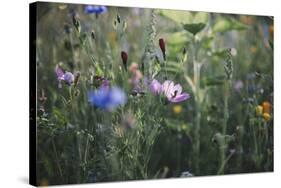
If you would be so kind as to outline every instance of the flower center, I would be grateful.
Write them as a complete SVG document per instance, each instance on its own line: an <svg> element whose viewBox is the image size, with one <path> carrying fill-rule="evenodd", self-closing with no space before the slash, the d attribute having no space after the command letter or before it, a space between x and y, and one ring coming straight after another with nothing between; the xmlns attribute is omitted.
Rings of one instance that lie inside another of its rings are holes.
<svg viewBox="0 0 281 188"><path fill-rule="evenodd" d="M174 90L174 95L172 95L172 98L176 97L176 96L178 92L177 89L175 92Z"/></svg>

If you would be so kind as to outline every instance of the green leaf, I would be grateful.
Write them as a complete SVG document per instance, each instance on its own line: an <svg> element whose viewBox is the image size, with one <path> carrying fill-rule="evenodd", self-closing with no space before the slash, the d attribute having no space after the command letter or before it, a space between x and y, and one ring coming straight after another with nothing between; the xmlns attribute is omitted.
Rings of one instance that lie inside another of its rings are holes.
<svg viewBox="0 0 281 188"><path fill-rule="evenodd" d="M179 24L197 23L207 23L207 22L209 18L209 13L201 12L191 12L187 11L171 10L159 10L158 12L160 16L167 18Z"/></svg>
<svg viewBox="0 0 281 188"><path fill-rule="evenodd" d="M184 23L183 28L194 35L195 35L199 32L205 28L206 24L202 23L195 23L191 24L185 24Z"/></svg>
<svg viewBox="0 0 281 188"><path fill-rule="evenodd" d="M191 13L186 11L170 10L159 10L159 15L167 18L179 24L182 23L188 23L192 22L192 15Z"/></svg>
<svg viewBox="0 0 281 188"><path fill-rule="evenodd" d="M222 50L217 50L212 52L212 55L220 58L226 58L228 54L228 49L220 49Z"/></svg>
<svg viewBox="0 0 281 188"><path fill-rule="evenodd" d="M221 18L223 17L217 19L219 20L214 24L213 29L214 32L225 32L233 30L243 30L247 29L247 26L244 24L235 19L231 18L225 18L227 17Z"/></svg>
<svg viewBox="0 0 281 188"><path fill-rule="evenodd" d="M186 35L186 33L184 32L176 32L169 34L167 37L167 43L170 45L179 45L184 44L191 39Z"/></svg>

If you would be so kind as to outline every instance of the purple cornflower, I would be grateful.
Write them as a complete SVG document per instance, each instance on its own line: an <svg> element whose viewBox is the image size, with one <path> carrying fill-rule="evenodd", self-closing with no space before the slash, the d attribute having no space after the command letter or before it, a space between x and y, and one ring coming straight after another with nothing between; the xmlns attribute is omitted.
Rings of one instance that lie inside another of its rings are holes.
<svg viewBox="0 0 281 188"><path fill-rule="evenodd" d="M110 88L106 87L101 87L100 89L93 91L89 91L88 94L88 99L91 105L98 107L104 110L111 111L112 111L118 107L124 105L127 101L127 97L123 90L117 87Z"/></svg>
<svg viewBox="0 0 281 188"><path fill-rule="evenodd" d="M106 6L92 5L86 5L84 8L84 12L87 14L91 14L95 13L96 15L101 14L107 12L107 8Z"/></svg>
<svg viewBox="0 0 281 188"><path fill-rule="evenodd" d="M162 91L170 102L176 103L181 102L190 98L190 95L187 93L182 93L182 86L179 84L174 85L174 82L169 80L166 80L162 85Z"/></svg>
<svg viewBox="0 0 281 188"><path fill-rule="evenodd" d="M63 81L66 81L64 82L70 86L73 83L75 78L73 74L70 72L66 72L58 65L57 64L55 70L57 77L57 78L59 82L59 88L63 87L61 85L62 80Z"/></svg>
<svg viewBox="0 0 281 188"><path fill-rule="evenodd" d="M170 102L176 103L181 102L190 98L190 95L187 93L182 93L182 87L180 84L176 84L176 86L173 81L167 80L162 84L160 84L160 82L154 79L149 86L152 93L156 95L159 94L164 94Z"/></svg>
<svg viewBox="0 0 281 188"><path fill-rule="evenodd" d="M151 92L155 95L160 94L162 91L162 86L160 82L155 79L153 79L149 87L150 87Z"/></svg>

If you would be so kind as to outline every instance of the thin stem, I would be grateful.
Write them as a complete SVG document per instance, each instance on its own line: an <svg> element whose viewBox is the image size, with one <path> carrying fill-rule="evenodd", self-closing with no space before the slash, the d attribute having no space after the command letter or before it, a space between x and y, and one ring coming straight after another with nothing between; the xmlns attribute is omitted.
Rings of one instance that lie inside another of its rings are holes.
<svg viewBox="0 0 281 188"><path fill-rule="evenodd" d="M228 107L229 93L229 80L226 80L224 84L224 111L223 120L222 131L222 135L226 135L227 129L227 124L229 117ZM219 172L220 174L224 174L225 166L225 159L226 155L225 155L227 147L227 143L224 143L224 144L220 150L222 151L220 152L221 158L221 163Z"/></svg>
<svg viewBox="0 0 281 188"><path fill-rule="evenodd" d="M51 140L52 144L52 145L55 155L56 161L59 171L61 178L63 178L62 167L61 169L60 163L58 159L58 155L56 147L53 138L52 141Z"/></svg>
<svg viewBox="0 0 281 188"><path fill-rule="evenodd" d="M200 131L201 112L201 108L200 89L200 65L199 67L197 60L196 62L197 56L197 51L195 37L193 37L193 54L193 58L194 78L194 92L193 90L195 97L196 116L195 123L195 135L194 152L195 170L196 174L200 174Z"/></svg>

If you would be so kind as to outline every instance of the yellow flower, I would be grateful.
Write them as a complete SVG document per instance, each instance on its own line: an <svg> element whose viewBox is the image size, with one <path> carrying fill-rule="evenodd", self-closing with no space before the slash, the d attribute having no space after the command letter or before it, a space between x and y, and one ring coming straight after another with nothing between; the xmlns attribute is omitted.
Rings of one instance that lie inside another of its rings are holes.
<svg viewBox="0 0 281 188"><path fill-rule="evenodd" d="M271 104L268 102L266 101L262 103L263 110L263 114L264 113L270 114Z"/></svg>
<svg viewBox="0 0 281 188"><path fill-rule="evenodd" d="M174 105L173 108L173 112L176 114L178 114L182 112L182 106L180 105Z"/></svg>
<svg viewBox="0 0 281 188"><path fill-rule="evenodd" d="M271 118L270 114L268 113L263 113L263 118L267 121L269 121Z"/></svg>
<svg viewBox="0 0 281 188"><path fill-rule="evenodd" d="M259 104L256 108L256 115L259 116L263 114L263 107L260 105Z"/></svg>
<svg viewBox="0 0 281 188"><path fill-rule="evenodd" d="M253 45L250 49L251 53L255 54L257 52L257 48L254 46Z"/></svg>

